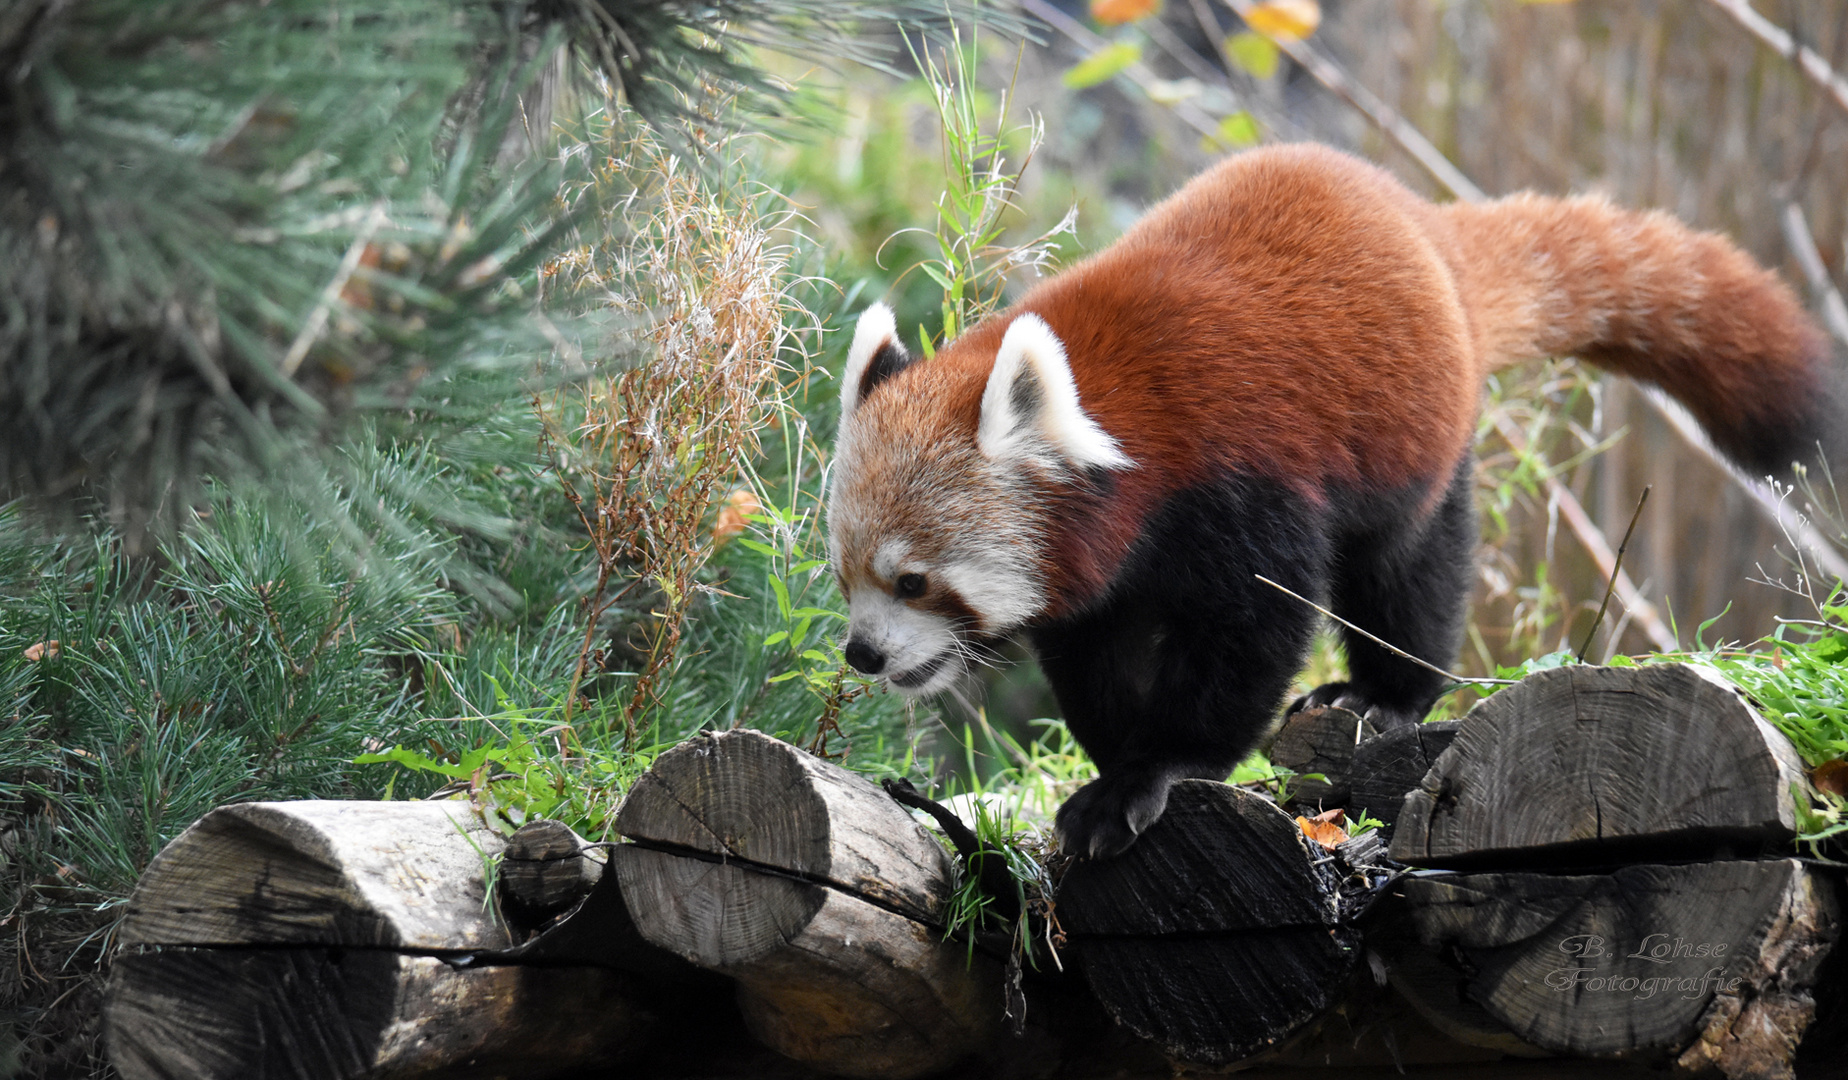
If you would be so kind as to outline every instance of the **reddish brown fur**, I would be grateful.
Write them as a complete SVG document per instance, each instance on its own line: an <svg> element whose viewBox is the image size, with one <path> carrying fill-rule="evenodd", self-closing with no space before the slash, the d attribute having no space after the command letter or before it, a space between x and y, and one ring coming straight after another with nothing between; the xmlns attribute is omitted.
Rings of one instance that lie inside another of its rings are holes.
<svg viewBox="0 0 1848 1080"><path fill-rule="evenodd" d="M936 432L938 443L969 447L966 462L943 450L917 467L940 469L951 488L959 469L980 467L971 445L985 383L1007 324L1024 311L1039 313L1063 341L1085 409L1138 465L1115 473L1106 498L1052 484L1037 494L1050 545L1042 564L1054 616L1081 605L1105 586L1152 507L1176 489L1227 469L1280 480L1318 503L1330 489L1425 492L1427 509L1438 498L1472 440L1482 377L1489 370L1529 356L1575 353L1633 377L1657 381L1683 400L1726 449L1750 442L1753 427L1785 417L1819 387L1828 359L1821 337L1787 289L1722 238L1691 231L1663 214L1625 212L1597 199L1554 200L1527 194L1487 205L1435 207L1370 165L1326 148L1302 145L1256 150L1225 160L1155 208L1115 245L1032 289L1020 302L894 378L867 402L878 434L867 443L899 455L918 451L901 433Z"/></svg>

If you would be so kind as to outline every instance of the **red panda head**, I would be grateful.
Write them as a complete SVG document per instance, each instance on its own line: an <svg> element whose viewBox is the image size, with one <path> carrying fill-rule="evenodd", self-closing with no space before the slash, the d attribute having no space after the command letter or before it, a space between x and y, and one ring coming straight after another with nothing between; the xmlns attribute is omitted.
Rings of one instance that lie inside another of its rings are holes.
<svg viewBox="0 0 1848 1080"><path fill-rule="evenodd" d="M828 510L831 561L851 611L845 651L850 664L912 695L940 692L955 684L975 660L981 642L1011 634L1045 610L1050 599L1043 567L1046 524L1043 503L1052 486L1093 469L1121 469L1132 465L1113 439L1083 410L1060 337L1037 313L1009 314L973 330L928 361L915 364L898 339L892 311L880 303L861 316L843 376L842 411Z"/></svg>

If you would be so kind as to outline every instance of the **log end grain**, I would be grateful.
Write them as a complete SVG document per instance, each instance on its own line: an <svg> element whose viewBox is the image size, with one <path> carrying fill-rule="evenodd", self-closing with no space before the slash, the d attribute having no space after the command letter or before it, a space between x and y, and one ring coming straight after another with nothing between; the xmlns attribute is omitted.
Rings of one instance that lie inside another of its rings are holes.
<svg viewBox="0 0 1848 1080"><path fill-rule="evenodd" d="M619 813L618 829L624 836L648 845L761 866L809 880L823 881L929 920L937 918L948 892L920 882L950 879L949 857L934 837L878 787L859 775L756 731L740 730L700 735L663 754L632 788ZM888 874L894 866L924 867L927 874Z"/></svg>
<svg viewBox="0 0 1848 1080"><path fill-rule="evenodd" d="M562 822L539 820L521 826L507 839L498 879L503 909L511 923L531 930L566 911L587 897L603 872L603 864L585 854L585 841Z"/></svg>
<svg viewBox="0 0 1848 1080"><path fill-rule="evenodd" d="M1447 958L1468 998L1523 1041L1553 1053L1665 1060L1686 1053L1689 1066L1708 1060L1727 1075L1776 1075L1738 1066L1740 1062L1780 1060L1786 1072L1814 1005L1810 993L1821 959L1836 939L1840 909L1833 885L1796 859L1624 866L1608 873L1571 875L1473 872L1410 878L1399 885L1421 955Z"/></svg>
<svg viewBox="0 0 1848 1080"><path fill-rule="evenodd" d="M662 756L634 786L619 815L619 830L633 841L611 851L611 866L640 936L657 946L737 982L739 1008L753 1035L778 1052L830 1073L884 1080L902 1080L946 1069L995 1037L1004 1007L1000 965L944 938L941 917L956 878L944 847L883 791L838 766L755 732L730 732L694 739Z"/></svg>
<svg viewBox="0 0 1848 1080"><path fill-rule="evenodd" d="M1350 773L1350 788L1346 805L1353 812L1364 811L1387 826L1396 825L1402 805L1410 793L1417 789L1432 765L1450 745L1461 725L1460 721L1451 720L1396 728L1365 740L1355 748Z"/></svg>
<svg viewBox="0 0 1848 1080"><path fill-rule="evenodd" d="M1370 723L1349 710L1331 705L1302 710L1290 716L1276 734L1268 754L1273 764L1294 771L1298 776L1290 788L1290 803L1305 807L1347 806L1352 765L1356 745L1378 734Z"/></svg>
<svg viewBox="0 0 1848 1080"><path fill-rule="evenodd" d="M1410 865L1460 868L1518 864L1541 857L1558 863L1673 858L1742 857L1773 851L1794 836L1794 791L1808 788L1801 764L1787 740L1761 719L1737 692L1685 664L1628 668L1571 667L1542 671L1487 699L1465 718L1452 743L1405 801L1392 844L1392 857Z"/></svg>
<svg viewBox="0 0 1848 1080"><path fill-rule="evenodd" d="M1321 1017L1343 994L1358 957L1359 934L1340 920L1335 878L1292 819L1260 796L1221 784L1185 780L1174 786L1166 812L1127 853L1112 860L1077 862L1068 870L1058 892L1058 912L1086 977L1101 1003L1116 1019L1178 1061L1226 1065L1281 1044Z"/></svg>

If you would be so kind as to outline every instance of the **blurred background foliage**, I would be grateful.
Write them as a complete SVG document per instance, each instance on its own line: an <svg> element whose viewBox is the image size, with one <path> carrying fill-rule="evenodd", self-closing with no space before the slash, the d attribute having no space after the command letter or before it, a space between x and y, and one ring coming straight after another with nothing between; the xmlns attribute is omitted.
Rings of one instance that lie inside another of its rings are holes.
<svg viewBox="0 0 1848 1080"><path fill-rule="evenodd" d="M234 799L462 795L507 827L543 814L602 840L623 787L663 748L703 727L757 726L862 769L948 784L1050 782L1052 799L1088 773L1024 651L969 700L911 706L852 677L835 648L840 602L825 568L820 505L845 344L858 311L888 298L908 339L926 347L1057 265L1103 247L1150 205L1221 154L1265 141L1317 139L1372 157L1430 196L1599 190L1728 233L1823 306L1848 261L1848 98L1754 37L1728 0L1698 2L1459 0L1020 0L946 9L941 4L375 3L362 12L314 0L256 3L17 0L0 12L6 119L0 136L0 527L0 915L12 961L0 967L0 1075L103 1076L95 1019L113 921L146 860L209 808ZM1723 641L1754 641L1786 619L1816 618L1841 552L1813 550L1637 391L1563 359L1508 373L1491 388L1480 448L1484 543L1463 672L1488 674L1584 641L1640 489L1654 485L1591 658ZM1839 73L1848 54L1848 2L1762 0L1760 13ZM1840 540L1839 507L1824 490L1788 498ZM1303 685L1333 677L1342 660L1322 645ZM1848 704L1836 679L1832 712L1848 740Z"/></svg>

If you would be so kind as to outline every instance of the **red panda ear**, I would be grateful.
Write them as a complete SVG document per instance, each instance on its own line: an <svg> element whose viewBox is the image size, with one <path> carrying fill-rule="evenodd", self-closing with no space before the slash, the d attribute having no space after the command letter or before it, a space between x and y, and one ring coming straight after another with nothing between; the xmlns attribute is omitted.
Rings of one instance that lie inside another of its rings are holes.
<svg viewBox="0 0 1848 1080"><path fill-rule="evenodd" d="M1129 468L1135 463L1122 452L1117 442L1083 410L1062 341L1039 315L1028 313L1015 318L1005 334L983 394L977 434L978 447L990 459L1001 463L1036 460L1055 468Z"/></svg>
<svg viewBox="0 0 1848 1080"><path fill-rule="evenodd" d="M865 311L859 319L842 378L842 420L846 419L868 396L877 385L910 365L912 359L899 341L893 311L883 303L876 303Z"/></svg>

